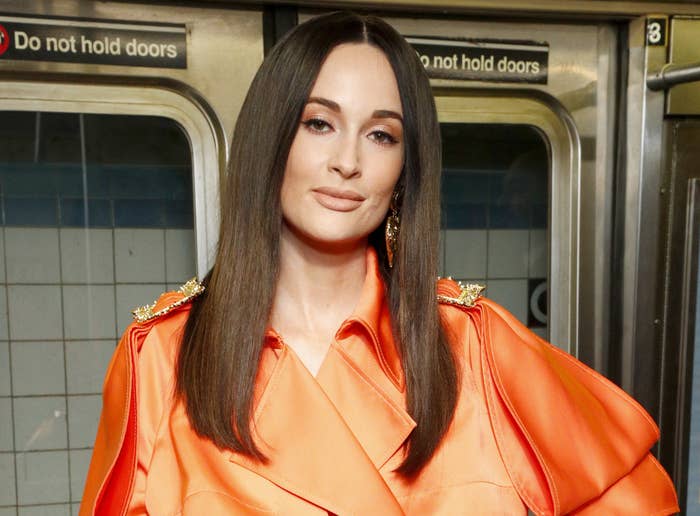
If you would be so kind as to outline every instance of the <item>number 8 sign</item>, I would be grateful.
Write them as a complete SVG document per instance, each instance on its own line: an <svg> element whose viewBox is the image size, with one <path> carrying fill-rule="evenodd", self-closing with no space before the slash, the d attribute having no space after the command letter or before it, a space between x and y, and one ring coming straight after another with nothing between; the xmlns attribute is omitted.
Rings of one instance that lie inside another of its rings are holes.
<svg viewBox="0 0 700 516"><path fill-rule="evenodd" d="M667 46L667 38L668 30L667 32L668 18L666 17L659 16L657 17L651 17L647 18L646 27L646 40L647 46Z"/></svg>

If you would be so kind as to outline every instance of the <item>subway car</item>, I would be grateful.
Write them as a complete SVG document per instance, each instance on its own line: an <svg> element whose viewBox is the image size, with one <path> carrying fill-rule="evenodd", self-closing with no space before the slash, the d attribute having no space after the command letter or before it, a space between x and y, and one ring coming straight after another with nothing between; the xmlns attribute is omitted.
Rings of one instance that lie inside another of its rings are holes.
<svg viewBox="0 0 700 516"><path fill-rule="evenodd" d="M293 26L317 14L341 8L380 15L402 33L414 47L431 78L442 131L443 181L440 274L486 285L487 295L507 308L535 332L609 377L640 401L661 427L661 439L654 451L673 478L685 514L700 516L700 3L694 1L522 0L466 0L170 1L0 0L0 514L77 514L100 410L102 378L118 337L131 320L131 310L209 269L216 243L220 178L224 173L235 121L252 77L269 49Z"/></svg>

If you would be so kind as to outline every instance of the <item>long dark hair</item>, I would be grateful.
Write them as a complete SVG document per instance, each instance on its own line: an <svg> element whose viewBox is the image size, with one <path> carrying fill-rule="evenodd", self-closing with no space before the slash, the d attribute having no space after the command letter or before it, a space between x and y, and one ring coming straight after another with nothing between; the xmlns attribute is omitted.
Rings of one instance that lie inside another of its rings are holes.
<svg viewBox="0 0 700 516"><path fill-rule="evenodd" d="M178 359L176 392L183 398L193 429L223 448L228 448L263 461L267 460L255 443L251 429L254 384L279 271L279 240L282 222L280 192L288 154L304 107L323 62L334 47L344 43L367 43L381 49L389 60L397 80L404 118L405 163L399 182L401 217L399 243L393 269L387 266L382 224L368 238L378 253L387 290L393 325L406 383L407 409L417 424L408 440L408 454L397 472L407 478L416 475L429 460L452 420L458 392L458 378L455 362L439 321L435 290L439 222L440 136L433 96L427 77L415 52L395 30L380 18L340 12L316 17L294 28L273 48L254 77L235 126L227 173L221 192L221 224L215 265L205 279L206 293L196 301L186 326Z"/></svg>

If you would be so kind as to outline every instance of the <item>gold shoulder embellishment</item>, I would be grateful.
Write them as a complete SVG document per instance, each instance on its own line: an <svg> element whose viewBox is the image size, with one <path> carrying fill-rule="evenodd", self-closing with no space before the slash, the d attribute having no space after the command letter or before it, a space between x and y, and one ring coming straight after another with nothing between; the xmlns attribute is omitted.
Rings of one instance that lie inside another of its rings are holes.
<svg viewBox="0 0 700 516"><path fill-rule="evenodd" d="M204 292L205 288L202 284L198 282L196 278L192 278L184 284L178 290L184 297L172 303L157 311L154 311L157 302L155 301L149 305L140 306L132 311L134 320L139 323L143 323L166 314L191 300Z"/></svg>
<svg viewBox="0 0 700 516"><path fill-rule="evenodd" d="M454 305L466 307L472 307L477 299L479 298L486 287L482 285L473 283L464 284L460 282L457 282L461 290L460 294L457 298L441 295L437 296L439 302Z"/></svg>

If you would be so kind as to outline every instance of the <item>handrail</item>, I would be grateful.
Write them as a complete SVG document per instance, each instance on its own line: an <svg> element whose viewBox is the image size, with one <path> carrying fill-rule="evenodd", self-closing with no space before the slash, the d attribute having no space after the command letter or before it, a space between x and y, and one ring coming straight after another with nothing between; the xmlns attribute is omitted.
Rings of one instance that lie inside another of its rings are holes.
<svg viewBox="0 0 700 516"><path fill-rule="evenodd" d="M659 91L668 89L674 85L696 81L700 81L700 62L687 64L679 65L669 63L663 66L660 71L648 77L646 82L649 89L655 91Z"/></svg>

